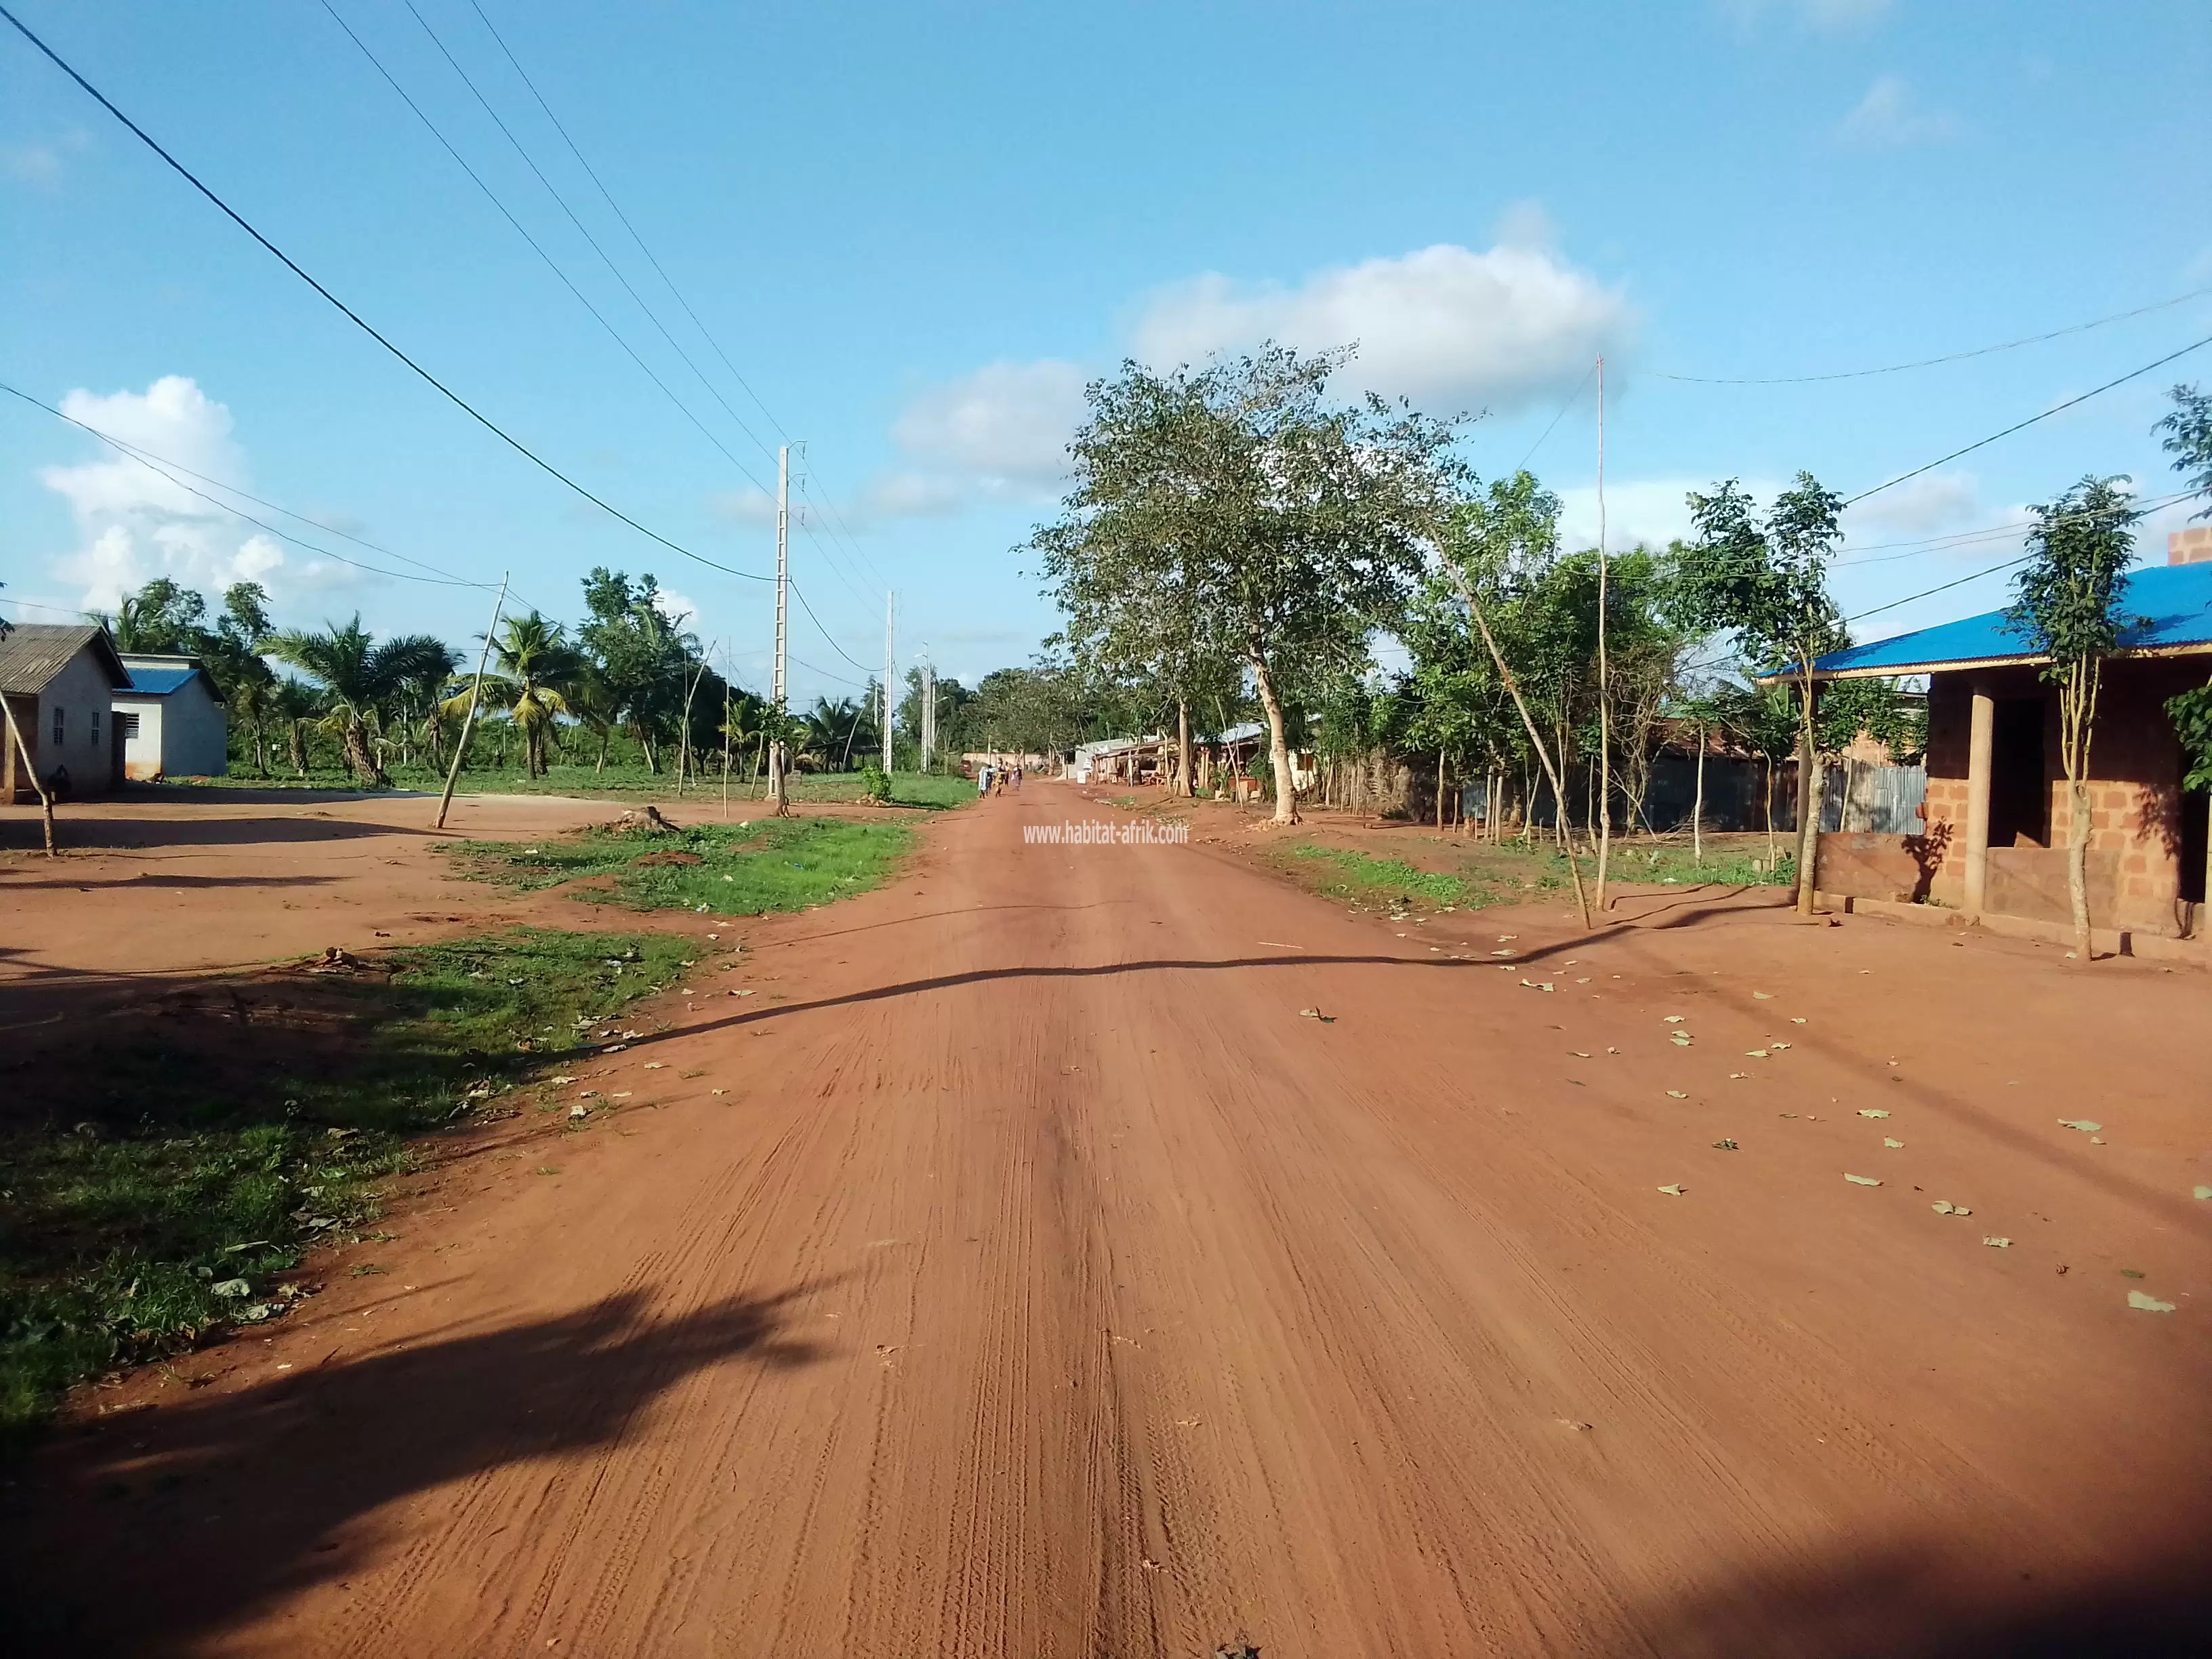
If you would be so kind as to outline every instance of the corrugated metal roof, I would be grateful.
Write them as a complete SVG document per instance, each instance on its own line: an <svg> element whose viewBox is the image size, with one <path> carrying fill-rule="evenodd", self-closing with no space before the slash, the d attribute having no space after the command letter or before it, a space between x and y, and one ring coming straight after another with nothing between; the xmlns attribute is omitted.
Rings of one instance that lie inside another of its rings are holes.
<svg viewBox="0 0 2212 1659"><path fill-rule="evenodd" d="M135 663L126 663L131 682L128 690L132 695L166 696L176 691L200 672L192 665L150 666Z"/></svg>
<svg viewBox="0 0 2212 1659"><path fill-rule="evenodd" d="M2033 647L2000 610L1823 655L1814 661L1816 673L1826 675L1912 673L1994 662L2037 659ZM2131 573L2123 599L2124 614L2145 619L2122 630L2118 645L2123 651L2212 651L2212 562L2143 568Z"/></svg>
<svg viewBox="0 0 2212 1659"><path fill-rule="evenodd" d="M128 687L131 680L104 629L90 624L69 625L16 623L0 641L0 691L20 696L36 696L42 692L80 651L91 647L115 689Z"/></svg>

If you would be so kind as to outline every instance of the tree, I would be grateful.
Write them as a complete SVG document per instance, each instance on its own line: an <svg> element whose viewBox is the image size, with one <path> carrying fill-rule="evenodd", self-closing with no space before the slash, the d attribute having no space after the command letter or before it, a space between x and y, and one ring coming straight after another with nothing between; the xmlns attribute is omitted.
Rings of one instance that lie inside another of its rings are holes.
<svg viewBox="0 0 2212 1659"><path fill-rule="evenodd" d="M2007 614L2012 630L2028 639L2035 653L2050 659L2041 675L2058 689L2061 759L2072 808L2067 872L2078 960L2086 965L2092 955L2085 861L2092 828L2087 771L2104 660L2118 647L2129 569L2135 558L2133 526L2140 516L2124 489L2125 477L2087 476L2054 503L2030 507L2034 523L2027 536L2028 562L2013 579L2016 601Z"/></svg>
<svg viewBox="0 0 2212 1659"><path fill-rule="evenodd" d="M205 637L206 602L203 596L164 576L151 580L134 593L123 596L113 616L96 611L88 613L110 633L118 652L197 655Z"/></svg>
<svg viewBox="0 0 2212 1659"><path fill-rule="evenodd" d="M450 663L449 648L432 635L398 635L379 645L362 626L357 615L344 627L328 623L320 633L295 630L275 634L264 643L268 653L320 682L325 728L341 738L348 764L362 782L387 786L390 779L371 750L369 720L377 705L431 662Z"/></svg>
<svg viewBox="0 0 2212 1659"><path fill-rule="evenodd" d="M1781 762L1790 757L1797 744L1799 732L1793 697L1788 688L1765 689L1755 685L1729 685L1716 695L1722 726L1764 761L1763 797L1769 868L1775 866L1778 853L1773 814L1776 773Z"/></svg>
<svg viewBox="0 0 2212 1659"><path fill-rule="evenodd" d="M1519 677L1491 623L1486 605L1503 600L1510 606L1516 592L1540 587L1556 560L1559 501L1523 468L1510 480L1493 481L1486 495L1464 498L1443 515L1439 539L1442 556L1522 722L1529 746L1552 784L1564 849L1583 928L1590 927L1591 913L1572 839L1564 833L1567 810L1561 760L1539 729Z"/></svg>
<svg viewBox="0 0 2212 1659"><path fill-rule="evenodd" d="M2175 457L2174 467L2187 476L2192 494L2212 499L2212 398L2195 386L2175 386L2170 392L2175 407L2154 429L2165 433L2164 447ZM2177 695L2165 705L2183 744L2189 768L2184 784L2185 790L2204 792L2212 798L2212 684ZM2212 504L2192 515L2197 519L2212 518ZM2212 851L2208 852L2207 877L2212 882ZM2205 931L2201 921L2195 930L2201 935Z"/></svg>
<svg viewBox="0 0 2212 1659"><path fill-rule="evenodd" d="M606 697L640 744L649 771L658 772L659 739L681 718L697 642L665 612L655 578L648 573L633 583L626 574L596 567L582 581L588 619L579 627L577 639L605 685Z"/></svg>
<svg viewBox="0 0 2212 1659"><path fill-rule="evenodd" d="M2212 396L2194 386L2177 385L2169 392L2174 407L2153 429L2164 434L2163 447L2175 457L2173 466L2188 477L2191 494L2212 498ZM2212 518L2212 504L2191 515L2197 519Z"/></svg>
<svg viewBox="0 0 2212 1659"><path fill-rule="evenodd" d="M523 617L509 617L491 646L498 678L486 680L485 700L505 712L523 742L526 774L533 778L547 775L546 740L557 718L570 711L566 692L576 682L581 665L562 628L533 610ZM465 720L475 693L472 688L447 700L442 711L447 718ZM453 672L451 658L436 669L441 680Z"/></svg>
<svg viewBox="0 0 2212 1659"><path fill-rule="evenodd" d="M1701 627L1734 630L1753 665L1768 674L1790 673L1798 687L1799 843L1796 875L1798 909L1811 914L1817 880L1819 798L1814 660L1847 641L1839 614L1827 592L1826 573L1840 537L1841 498L1802 471L1791 488L1778 495L1763 524L1753 512L1751 499L1733 479L1722 483L1712 495L1687 496L1698 539L1683 550L1684 610Z"/></svg>
<svg viewBox="0 0 2212 1659"><path fill-rule="evenodd" d="M1422 565L1416 534L1454 428L1371 397L1356 407L1333 403L1326 388L1350 351L1306 356L1271 343L1251 355L1159 375L1132 362L1087 389L1091 414L1069 446L1077 478L1061 519L1032 538L1064 607L1079 621L1101 605L1170 617L1170 632L1197 655L1231 654L1252 677L1268 723L1276 823L1297 821L1285 719L1285 693L1363 653L1369 631L1392 616Z"/></svg>

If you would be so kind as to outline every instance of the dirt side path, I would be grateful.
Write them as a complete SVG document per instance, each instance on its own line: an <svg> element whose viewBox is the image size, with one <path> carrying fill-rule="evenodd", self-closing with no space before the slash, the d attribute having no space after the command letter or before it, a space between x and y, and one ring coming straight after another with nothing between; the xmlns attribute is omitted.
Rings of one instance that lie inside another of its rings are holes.
<svg viewBox="0 0 2212 1659"><path fill-rule="evenodd" d="M262 1655L1200 1655L1245 1638L1270 1659L1420 1654L2011 1653L2027 1624L2086 1651L2200 1616L2212 1449L2212 1207L2190 1196L2204 1168L2201 981L2130 969L2084 983L2057 962L1963 954L1936 933L1799 927L1773 911L1683 907L1592 944L1568 945L1555 908L1486 911L1449 936L1362 919L1282 888L1216 848L1025 848L1018 826L1098 811L1066 787L1036 786L939 821L909 877L872 896L752 929L743 967L696 985L674 1030L593 1065L576 1086L629 1094L634 1109L573 1139L489 1153L392 1224L403 1235L216 1382L142 1414L68 1431L7 1497L8 1559L71 1619L68 1644ZM2130 1310L2130 1287L2178 1304L2171 1316Z"/></svg>

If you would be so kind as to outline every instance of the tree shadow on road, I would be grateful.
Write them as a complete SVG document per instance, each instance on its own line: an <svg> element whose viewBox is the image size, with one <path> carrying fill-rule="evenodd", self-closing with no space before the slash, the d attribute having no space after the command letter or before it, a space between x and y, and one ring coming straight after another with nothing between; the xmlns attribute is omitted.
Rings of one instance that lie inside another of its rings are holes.
<svg viewBox="0 0 2212 1659"><path fill-rule="evenodd" d="M12 1655L175 1652L317 1584L366 1570L380 1558L378 1511L398 1501L506 1465L613 1448L632 1437L653 1400L694 1373L732 1362L791 1368L821 1357L815 1346L780 1334L788 1305L821 1286L809 1283L772 1296L734 1297L673 1319L653 1319L642 1293L629 1291L571 1314L497 1330L435 1336L230 1392L63 1430L0 1490L0 1649Z"/></svg>

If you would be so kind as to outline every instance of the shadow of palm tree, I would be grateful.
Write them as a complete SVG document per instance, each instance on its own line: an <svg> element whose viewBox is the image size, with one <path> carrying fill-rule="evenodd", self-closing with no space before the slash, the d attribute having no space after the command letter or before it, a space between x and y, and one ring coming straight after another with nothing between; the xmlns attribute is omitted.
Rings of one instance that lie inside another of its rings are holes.
<svg viewBox="0 0 2212 1659"><path fill-rule="evenodd" d="M821 1285L809 1283L769 1297L736 1297L673 1319L652 1318L643 1292L626 1291L568 1315L492 1331L446 1335L184 1404L61 1431L0 1493L0 1648L11 1655L173 1652L319 1583L361 1571L374 1560L373 1528L355 1525L392 1502L514 1462L619 1445L635 1433L653 1399L693 1373L733 1362L790 1368L821 1357L815 1346L778 1334L785 1309Z"/></svg>

